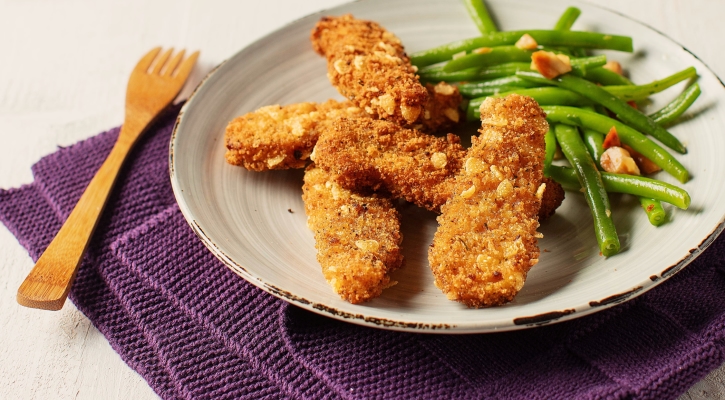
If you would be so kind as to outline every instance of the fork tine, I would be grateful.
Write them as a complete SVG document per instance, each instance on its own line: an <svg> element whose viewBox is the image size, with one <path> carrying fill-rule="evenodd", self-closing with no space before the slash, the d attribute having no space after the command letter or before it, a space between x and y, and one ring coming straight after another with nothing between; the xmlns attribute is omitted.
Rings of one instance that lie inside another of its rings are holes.
<svg viewBox="0 0 725 400"><path fill-rule="evenodd" d="M145 73L148 69L153 61L161 50L161 47L156 47L143 56L134 69L134 72L141 72Z"/></svg>
<svg viewBox="0 0 725 400"><path fill-rule="evenodd" d="M166 62L173 51L173 48L170 48L159 56L155 61L154 68L153 66L152 74L158 75L166 63Z"/></svg>
<svg viewBox="0 0 725 400"><path fill-rule="evenodd" d="M170 77L175 70L178 65L183 58L185 53L185 49L183 49L173 57L168 63L164 72L163 76L165 76Z"/></svg>
<svg viewBox="0 0 725 400"><path fill-rule="evenodd" d="M188 58L181 63L175 76L174 77L183 81L186 80L189 74L193 68L196 61L199 55L199 51L195 51L197 52L192 53Z"/></svg>

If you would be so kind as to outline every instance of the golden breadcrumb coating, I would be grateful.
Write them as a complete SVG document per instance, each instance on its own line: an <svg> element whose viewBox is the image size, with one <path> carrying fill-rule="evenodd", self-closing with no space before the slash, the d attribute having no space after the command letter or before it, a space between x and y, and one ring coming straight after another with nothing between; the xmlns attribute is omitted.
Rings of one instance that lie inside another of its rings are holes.
<svg viewBox="0 0 725 400"><path fill-rule="evenodd" d="M400 232L400 216L389 199L375 195L362 195L345 190L332 181L327 173L313 164L306 169L304 177L303 198L308 219L308 225L314 233L317 251L317 258L322 267L324 277L340 297L353 304L364 302L381 295L382 290L397 283L390 280L389 273L402 265L403 259L400 246L402 239Z"/></svg>
<svg viewBox="0 0 725 400"><path fill-rule="evenodd" d="M375 22L359 20L348 14L338 17L322 17L311 32L311 39L314 50L327 58L328 78L341 94L376 118L386 119L401 125L411 125L417 122L429 97L426 89L422 86L416 73L417 69L412 66L399 39Z"/></svg>
<svg viewBox="0 0 725 400"><path fill-rule="evenodd" d="M540 222L545 220L551 217L562 203L565 197L565 192L562 185L550 178L546 177L542 181L546 186L541 200L541 206L539 210L538 217Z"/></svg>
<svg viewBox="0 0 725 400"><path fill-rule="evenodd" d="M312 157L317 166L331 173L334 180L347 189L357 191L368 189L388 191L394 197L401 198L431 210L436 210L450 197L452 178L461 167L465 151L456 135L449 134L444 138L425 134L416 130L403 128L389 121L366 119L339 119L328 126L332 129L322 131Z"/></svg>
<svg viewBox="0 0 725 400"><path fill-rule="evenodd" d="M340 102L332 100L322 103L305 102L285 106L273 105L267 106L232 120L228 125L225 133L226 159L230 164L242 166L247 169L257 171L296 168L303 168L318 138L321 124L341 116L359 118L369 117L366 113L348 101Z"/></svg>
<svg viewBox="0 0 725 400"><path fill-rule="evenodd" d="M447 131L453 128L462 121L460 106L463 99L457 86L451 85L445 82L441 82L435 85L428 83L426 86L429 96L422 113L419 117L419 123L412 126L415 128L430 133Z"/></svg>
<svg viewBox="0 0 725 400"><path fill-rule="evenodd" d="M435 278L435 283L449 298L463 303L470 307L495 306L511 301L522 287L529 269L538 262L539 252L537 241L538 214L544 189L542 184L545 147L544 136L548 129L544 112L534 100L525 96L511 95L505 98L485 100L481 106L482 125L479 138L474 136L462 170L455 178L452 197L441 209L442 213L438 218L439 226L429 250L429 262Z"/></svg>

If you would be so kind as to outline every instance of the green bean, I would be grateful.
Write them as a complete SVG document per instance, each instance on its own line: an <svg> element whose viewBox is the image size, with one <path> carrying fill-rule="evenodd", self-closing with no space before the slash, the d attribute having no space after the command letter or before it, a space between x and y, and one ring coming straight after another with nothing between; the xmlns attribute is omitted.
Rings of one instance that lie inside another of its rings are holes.
<svg viewBox="0 0 725 400"><path fill-rule="evenodd" d="M498 28L493 21L483 1L484 0L464 0L464 3L468 12L474 23L482 34L485 34L489 32L497 32Z"/></svg>
<svg viewBox="0 0 725 400"><path fill-rule="evenodd" d="M582 137L585 145L592 156L598 168L602 169L600 163L601 156L604 151L603 146L604 135L600 133L590 129L582 128Z"/></svg>
<svg viewBox="0 0 725 400"><path fill-rule="evenodd" d="M666 220L666 214L661 202L655 199L647 198L643 197L639 197L639 201L647 216L650 223L654 226L659 226L663 224Z"/></svg>
<svg viewBox="0 0 725 400"><path fill-rule="evenodd" d="M515 76L507 76L509 77L498 78L490 80L465 83L458 86L460 92L463 96L471 98L479 97L505 91L515 90L515 88L528 88L537 87L540 85ZM498 89L505 87L508 89L504 90L497 90L492 92L491 89Z"/></svg>
<svg viewBox="0 0 725 400"><path fill-rule="evenodd" d="M555 87L540 87L538 88L522 88L513 90L506 92L500 92L487 97L503 97L513 93L531 97L541 105L552 105L577 106L590 105L591 101L584 97L568 90ZM467 110L467 120L472 121L478 120L480 116L479 108L485 97L479 97L470 101Z"/></svg>
<svg viewBox="0 0 725 400"><path fill-rule="evenodd" d="M410 54L411 63L419 67L426 66L449 60L456 54L463 52L469 52L477 48L509 45L513 45L526 33L533 37L537 44L543 46L555 46L606 49L633 52L632 40L630 37L597 33L578 31L532 30L519 30L521 31L492 32L473 38L456 41L430 49Z"/></svg>
<svg viewBox="0 0 725 400"><path fill-rule="evenodd" d="M612 193L623 193L641 197L646 197L669 203L681 209L687 210L691 203L691 199L687 191L676 186L665 182L650 178L632 175L601 172L601 177L606 191ZM576 172L571 168L553 165L549 169L549 176L562 185L565 189L573 191L579 191L581 187L578 182Z"/></svg>
<svg viewBox="0 0 725 400"><path fill-rule="evenodd" d="M544 173L547 177L549 168L552 164L553 159L556 152L557 145L556 141L556 137L551 125L545 135L545 152L544 169Z"/></svg>
<svg viewBox="0 0 725 400"><path fill-rule="evenodd" d="M584 189L584 194L593 216L595 232L601 253L605 256L610 256L615 254L619 251L620 245L611 215L611 209L607 193L604 187L601 176L583 143L577 128L562 124L555 124L554 129L557 140L563 153L575 170L578 180Z"/></svg>
<svg viewBox="0 0 725 400"><path fill-rule="evenodd" d="M430 82L438 82L442 81L449 82L475 81L510 76L521 70L530 70L530 62L512 62L486 67L478 67L465 69L460 71L450 72L443 71L443 66L432 66L421 68L419 74L422 80Z"/></svg>
<svg viewBox="0 0 725 400"><path fill-rule="evenodd" d="M603 143L605 135L591 129L585 128L581 128L582 138L586 147L589 151L597 166L600 170L602 169L600 162L601 156L604 151L603 147ZM595 111L594 107L590 106L583 106L582 109L590 111Z"/></svg>
<svg viewBox="0 0 725 400"><path fill-rule="evenodd" d="M534 51L520 49L515 46L510 46L496 46L489 48L484 52L474 52L451 60L443 67L443 71L452 72L474 67L488 66L508 62L523 62L531 59L531 55Z"/></svg>
<svg viewBox="0 0 725 400"><path fill-rule="evenodd" d="M570 90L590 99L595 102L604 106L616 114L621 121L644 133L651 135L670 148L682 154L686 153L686 149L682 143L673 135L646 115L635 109L619 98L593 83L578 77L569 75L562 75L550 80L558 86ZM516 75L526 79L530 79L535 82L539 82L542 77L538 73L520 71Z"/></svg>
<svg viewBox="0 0 725 400"><path fill-rule="evenodd" d="M598 83L602 85L634 85L631 81L625 77L617 73L602 67L594 68L587 71L586 79L595 83Z"/></svg>
<svg viewBox="0 0 725 400"><path fill-rule="evenodd" d="M597 56L585 57L573 58L570 60L572 69L572 71L578 75L583 77L587 74L589 70L595 68L600 67L606 64L607 60L605 55L599 55Z"/></svg>
<svg viewBox="0 0 725 400"><path fill-rule="evenodd" d="M567 31L571 29L572 26L581 13L580 9L573 7L568 7L560 17L555 26L554 29L555 30Z"/></svg>
<svg viewBox="0 0 725 400"><path fill-rule="evenodd" d="M694 102L701 93L700 87L696 82L690 86L682 93L671 102L661 109L649 116L657 123L662 126L666 126L672 123L684 113Z"/></svg>
<svg viewBox="0 0 725 400"><path fill-rule="evenodd" d="M649 159L683 183L689 181L689 173L685 167L662 147L641 133L625 124L613 119L594 112L573 107L559 106L541 106L547 115L548 121L574 125L594 130L603 134L608 133L611 128L615 127L621 142L628 145Z"/></svg>
<svg viewBox="0 0 725 400"><path fill-rule="evenodd" d="M517 90L524 89L514 86L499 86L495 87L485 87L476 89L474 95L467 95L462 93L465 98L469 98L474 97L474 99L478 98L482 98L494 96L498 95L500 93L507 93L516 92Z"/></svg>
<svg viewBox="0 0 725 400"><path fill-rule="evenodd" d="M575 7L568 7L560 17L554 27L554 30L563 31L570 31L574 23L581 13L579 9ZM575 56L582 57L586 56L586 51L581 48L571 48L570 50Z"/></svg>
<svg viewBox="0 0 725 400"><path fill-rule="evenodd" d="M659 80L654 81L648 84L640 85L628 85L606 86L603 87L606 91L624 100L631 100L638 101L643 100L653 94L658 93L682 81L697 77L697 72L694 67L690 67Z"/></svg>

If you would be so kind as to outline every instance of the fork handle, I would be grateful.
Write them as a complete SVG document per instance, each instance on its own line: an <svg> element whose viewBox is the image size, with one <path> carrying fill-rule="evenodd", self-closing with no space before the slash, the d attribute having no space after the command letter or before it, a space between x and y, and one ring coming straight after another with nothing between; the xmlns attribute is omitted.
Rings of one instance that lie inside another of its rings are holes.
<svg viewBox="0 0 725 400"><path fill-rule="evenodd" d="M77 271L94 230L100 218L122 165L140 132L148 125L147 121L142 127L139 123L124 123L118 138L110 153L85 190L69 216L19 288L17 294L17 300L20 305L28 307L49 310L60 310L64 304Z"/></svg>

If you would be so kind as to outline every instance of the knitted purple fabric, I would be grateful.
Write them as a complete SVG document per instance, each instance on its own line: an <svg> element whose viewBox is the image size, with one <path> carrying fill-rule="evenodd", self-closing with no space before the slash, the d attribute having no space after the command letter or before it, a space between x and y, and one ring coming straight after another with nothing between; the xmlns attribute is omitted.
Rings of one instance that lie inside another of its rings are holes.
<svg viewBox="0 0 725 400"><path fill-rule="evenodd" d="M362 327L326 318L287 304L243 281L215 259L197 239L177 209L168 178L168 143L178 107L174 109L144 137L125 166L72 288L70 298L104 335L129 366L139 372L162 398L497 398L675 398L725 361L725 236L718 239L695 262L658 287L627 303L572 321L522 331L476 335L432 335L394 332ZM47 156L33 166L35 182L20 188L0 191L0 218L35 260L42 253L113 145L119 129L114 129Z"/></svg>

